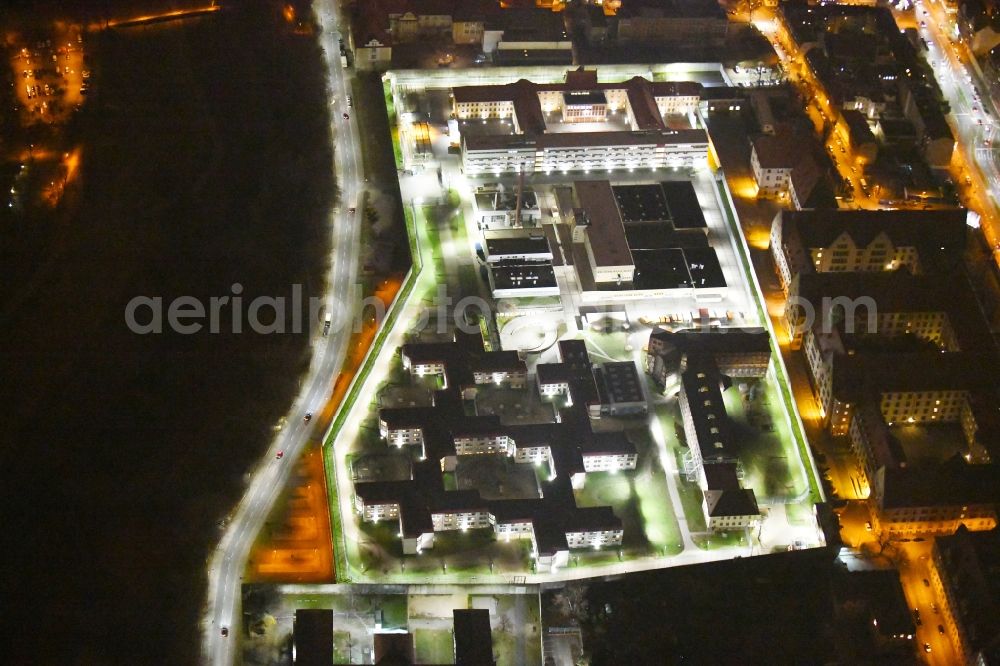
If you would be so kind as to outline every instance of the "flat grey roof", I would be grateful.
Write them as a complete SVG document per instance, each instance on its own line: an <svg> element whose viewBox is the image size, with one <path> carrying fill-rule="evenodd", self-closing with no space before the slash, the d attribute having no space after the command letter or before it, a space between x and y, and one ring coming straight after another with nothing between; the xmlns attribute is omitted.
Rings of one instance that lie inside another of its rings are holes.
<svg viewBox="0 0 1000 666"><path fill-rule="evenodd" d="M589 222L587 233L597 266L633 265L633 260L610 182L605 180L575 181L574 186L578 202L587 215Z"/></svg>
<svg viewBox="0 0 1000 666"><path fill-rule="evenodd" d="M557 286L551 262L519 265L492 265L490 269L493 276L494 285L498 289L522 289L552 287Z"/></svg>
<svg viewBox="0 0 1000 666"><path fill-rule="evenodd" d="M488 257L511 255L519 256L523 255L552 254L547 238L540 230L539 235L525 236L492 237L488 235L485 237L486 253Z"/></svg>

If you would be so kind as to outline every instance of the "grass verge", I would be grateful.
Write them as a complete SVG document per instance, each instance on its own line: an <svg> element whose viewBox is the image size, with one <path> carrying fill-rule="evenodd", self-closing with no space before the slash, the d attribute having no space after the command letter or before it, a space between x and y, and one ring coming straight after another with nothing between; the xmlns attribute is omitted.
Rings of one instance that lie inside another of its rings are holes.
<svg viewBox="0 0 1000 666"><path fill-rule="evenodd" d="M776 360L774 367L780 393L786 412L790 416L792 435L795 440L801 461L806 470L810 496L814 503L824 501L817 478L803 424L796 408L787 377L787 373L780 350L775 344L776 336L760 296L761 291L749 257L749 252L746 241L738 224L736 214L724 178L717 180L718 194L731 232L740 242L735 243L744 274L752 286L751 292L760 319L770 332L772 344L772 354Z"/></svg>

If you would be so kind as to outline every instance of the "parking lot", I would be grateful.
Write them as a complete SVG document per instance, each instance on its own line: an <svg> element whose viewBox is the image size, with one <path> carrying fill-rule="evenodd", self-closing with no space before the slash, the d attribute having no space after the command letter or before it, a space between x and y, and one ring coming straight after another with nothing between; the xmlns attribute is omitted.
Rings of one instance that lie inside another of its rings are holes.
<svg viewBox="0 0 1000 666"><path fill-rule="evenodd" d="M26 125L34 122L61 123L81 105L90 91L91 74L85 61L84 46L81 29L78 25L55 30L46 39L25 40L14 51L10 59L10 65L14 75L17 102L21 110L22 123Z"/></svg>

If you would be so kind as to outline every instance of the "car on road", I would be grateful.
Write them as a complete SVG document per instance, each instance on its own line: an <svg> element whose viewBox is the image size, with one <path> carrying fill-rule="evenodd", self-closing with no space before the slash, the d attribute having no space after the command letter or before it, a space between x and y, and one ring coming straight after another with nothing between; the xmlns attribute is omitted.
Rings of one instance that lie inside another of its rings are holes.
<svg viewBox="0 0 1000 666"><path fill-rule="evenodd" d="M313 415L312 412L309 412L304 415L303 421L307 423L310 421Z"/></svg>
<svg viewBox="0 0 1000 666"><path fill-rule="evenodd" d="M932 649L929 643L924 643L923 646L925 653L929 653L933 650Z"/></svg>
<svg viewBox="0 0 1000 666"><path fill-rule="evenodd" d="M937 614L939 613L939 609L936 603L932 603L931 607L933 613Z"/></svg>
<svg viewBox="0 0 1000 666"><path fill-rule="evenodd" d="M343 113L343 119L345 120L349 120L350 117L348 113Z"/></svg>
<svg viewBox="0 0 1000 666"><path fill-rule="evenodd" d="M941 636L945 634L945 628L940 623L937 627L938 632Z"/></svg>
<svg viewBox="0 0 1000 666"><path fill-rule="evenodd" d="M348 210L350 214L354 214L356 212L356 208L354 207L350 207Z"/></svg>
<svg viewBox="0 0 1000 666"><path fill-rule="evenodd" d="M923 580L923 584L928 587L930 586L929 580L925 578Z"/></svg>
<svg viewBox="0 0 1000 666"><path fill-rule="evenodd" d="M920 616L920 612L918 608L914 608L914 619L915 623L918 627L922 625L922 621Z"/></svg>
<svg viewBox="0 0 1000 666"><path fill-rule="evenodd" d="M221 635L224 637L228 637L229 633L229 631L228 627L222 627L221 630Z"/></svg>
<svg viewBox="0 0 1000 666"><path fill-rule="evenodd" d="M276 455L276 459L280 460L281 459L283 458L283 454L284 454L283 450L279 450Z"/></svg>
<svg viewBox="0 0 1000 666"><path fill-rule="evenodd" d="M347 96L347 104L349 108L353 106L353 101L351 95Z"/></svg>

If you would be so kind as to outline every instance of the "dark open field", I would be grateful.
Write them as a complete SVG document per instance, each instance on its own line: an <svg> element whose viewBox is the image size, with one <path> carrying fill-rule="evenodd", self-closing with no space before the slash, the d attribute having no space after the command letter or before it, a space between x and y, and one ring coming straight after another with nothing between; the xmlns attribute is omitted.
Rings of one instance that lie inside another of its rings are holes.
<svg viewBox="0 0 1000 666"><path fill-rule="evenodd" d="M124 326L124 305L134 296L227 296L234 281L243 284L246 301L257 295L289 296L292 283L303 283L306 298L322 289L327 251L326 211L335 198L321 58L314 39L287 33L273 2L251 2L190 23L103 33L95 38L93 95L73 131L83 145L82 177L65 210L29 222L52 233L25 233L26 221L0 217L0 246L6 265L0 285L0 403L4 415L0 448L5 546L0 571L0 612L5 627L0 649L6 663L194 663L198 656L197 620L204 602L204 560L220 534L216 524L241 495L245 473L268 443L271 425L288 407L309 357L307 335L134 335ZM223 310L222 331L230 330L228 310Z"/></svg>

